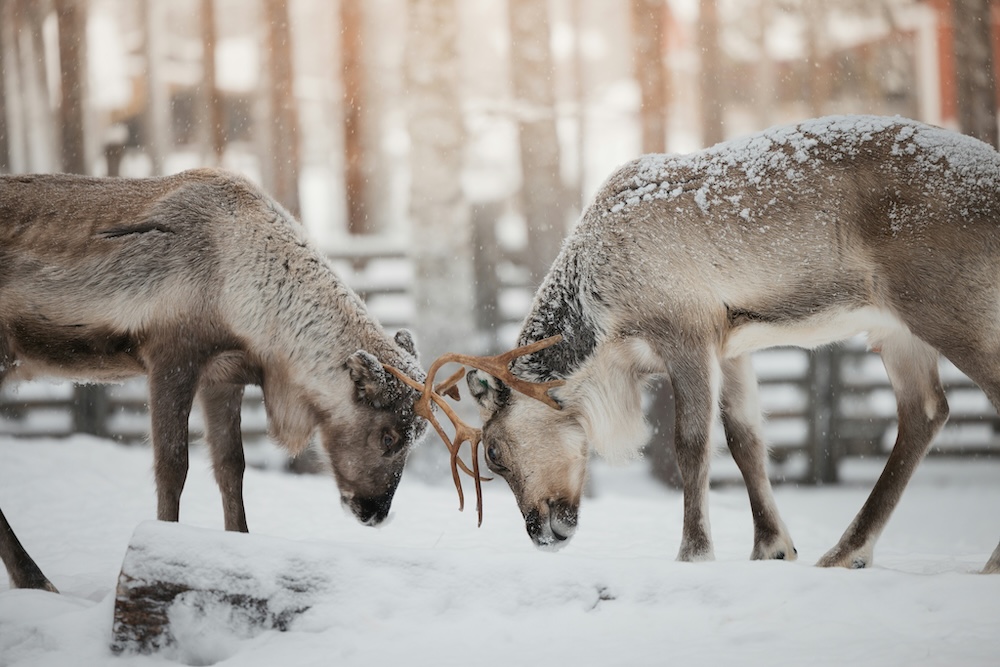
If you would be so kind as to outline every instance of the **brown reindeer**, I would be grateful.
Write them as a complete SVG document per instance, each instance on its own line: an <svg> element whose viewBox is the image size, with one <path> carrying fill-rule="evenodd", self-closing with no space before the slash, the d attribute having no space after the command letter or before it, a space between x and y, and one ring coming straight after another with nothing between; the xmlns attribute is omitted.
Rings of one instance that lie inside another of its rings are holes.
<svg viewBox="0 0 1000 667"><path fill-rule="evenodd" d="M823 566L867 567L872 561L874 546L913 471L949 414L938 374L938 357L942 354L974 380L1000 409L1000 155L991 147L968 137L899 118L831 117L773 129L689 155L648 155L626 165L611 175L583 216L539 290L520 334L521 345L563 333L565 342L513 361L514 376L533 382L564 381L549 392L561 410L527 398L490 373L471 371L466 379L485 419L482 434L489 468L509 481L533 539L539 546L558 546L575 533L589 449L614 458L633 455L648 438L640 401L643 383L653 375L669 375L676 402L676 449L684 487L684 519L679 561L713 559L707 504L710 426L720 410L727 444L747 483L754 525L753 559L795 558L796 550L777 509L766 472L756 384L748 353L775 345L819 346L864 332L881 356L897 396L899 429L896 444L869 498L837 544L818 561ZM1000 546L984 569L1000 573Z"/></svg>
<svg viewBox="0 0 1000 667"><path fill-rule="evenodd" d="M203 407L207 439L222 497L226 530L247 531L242 492L244 461L240 428L240 407L245 384L261 385L272 438L293 454L302 451L317 431L330 462L343 502L363 524L376 525L386 518L409 450L427 425L412 412L416 393L381 368L385 361L419 382L424 378L411 337L405 330L390 338L305 235L302 226L260 189L239 176L216 170L195 170L164 178L128 179L52 175L0 176L0 382L47 376L108 383L144 374L148 379L159 520L176 521L188 464L188 419L196 394ZM55 589L18 542L5 517L0 512L0 554L14 586Z"/></svg>

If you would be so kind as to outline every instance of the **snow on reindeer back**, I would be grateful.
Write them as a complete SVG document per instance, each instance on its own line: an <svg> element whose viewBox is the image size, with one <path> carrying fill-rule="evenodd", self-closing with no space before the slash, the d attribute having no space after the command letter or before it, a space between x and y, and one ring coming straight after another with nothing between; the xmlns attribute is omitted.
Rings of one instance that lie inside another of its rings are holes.
<svg viewBox="0 0 1000 667"><path fill-rule="evenodd" d="M609 179L596 206L603 216L621 213L642 203L657 200L679 200L688 195L709 223L720 214L734 214L749 222L783 200L813 193L821 185L816 173L825 167L850 169L864 156L875 157L874 172L899 177L912 184L916 178L925 196L964 199L974 206L977 191L996 193L1000 187L1000 155L991 146L971 137L899 117L863 116L829 116L791 125L774 127L757 134L725 142L688 155L647 154L626 165ZM833 172L822 175L832 179ZM721 204L725 209L712 211Z"/></svg>

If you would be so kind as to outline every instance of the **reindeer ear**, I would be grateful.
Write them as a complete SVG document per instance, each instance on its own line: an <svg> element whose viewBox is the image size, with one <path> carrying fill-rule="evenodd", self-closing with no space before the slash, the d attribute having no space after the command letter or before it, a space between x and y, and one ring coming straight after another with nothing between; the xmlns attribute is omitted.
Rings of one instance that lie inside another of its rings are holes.
<svg viewBox="0 0 1000 667"><path fill-rule="evenodd" d="M394 338L397 344L417 359L418 355L413 335L408 329L401 329L395 334Z"/></svg>
<svg viewBox="0 0 1000 667"><path fill-rule="evenodd" d="M359 350L348 358L346 364L353 382L354 382L358 397L373 402L377 403L380 396L386 391L388 378L386 373L378 359L370 353L364 350Z"/></svg>
<svg viewBox="0 0 1000 667"><path fill-rule="evenodd" d="M473 369L466 374L466 381L471 394L479 406L482 418L486 419L494 414L509 400L511 391L507 385L489 374L479 370Z"/></svg>

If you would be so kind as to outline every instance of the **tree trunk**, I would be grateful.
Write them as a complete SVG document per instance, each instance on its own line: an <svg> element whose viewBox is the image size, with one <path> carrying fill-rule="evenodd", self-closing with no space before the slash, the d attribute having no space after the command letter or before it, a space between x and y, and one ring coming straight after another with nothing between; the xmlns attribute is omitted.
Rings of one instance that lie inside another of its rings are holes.
<svg viewBox="0 0 1000 667"><path fill-rule="evenodd" d="M7 68L8 64L7 55L7 49L10 42L12 33L9 29L12 20L11 5L11 0L0 0L0 173L10 173L10 147L8 137L7 102Z"/></svg>
<svg viewBox="0 0 1000 667"><path fill-rule="evenodd" d="M162 175L165 170L165 160L173 142L170 112L170 100L166 82L162 74L165 18L164 14L166 5L159 0L145 0L142 5L145 37L144 46L146 65L146 90L142 141L144 149L150 158L152 175Z"/></svg>
<svg viewBox="0 0 1000 667"><path fill-rule="evenodd" d="M511 62L513 94L517 110L522 181L521 189L524 214L528 230L527 264L535 284L540 283L558 253L566 228L563 204L565 199L560 171L560 152L556 127L554 92L554 69L551 51L548 3L540 0L508 0L511 37Z"/></svg>
<svg viewBox="0 0 1000 667"><path fill-rule="evenodd" d="M700 101L702 124L702 143L707 147L724 140L723 119L724 96L721 83L722 65L718 35L719 31L719 23L717 9L717 0L700 0L700 10L698 34L698 40L701 56L701 94Z"/></svg>
<svg viewBox="0 0 1000 667"><path fill-rule="evenodd" d="M954 49L956 64L959 121L962 132L980 139L994 146L998 146L998 133L995 74L993 56L991 5L990 0L952 0L954 28Z"/></svg>
<svg viewBox="0 0 1000 667"><path fill-rule="evenodd" d="M340 0L341 37L341 65L343 88L344 172L347 212L347 229L352 234L364 234L373 232L375 227L370 211L367 184L370 172L367 160L369 153L366 140L368 136L367 125L370 115L366 102L366 73L364 48L365 16L362 0Z"/></svg>
<svg viewBox="0 0 1000 667"><path fill-rule="evenodd" d="M85 140L85 89L87 74L86 49L86 11L82 0L56 0L55 7L58 30L61 99L59 110L61 133L61 163L64 172L83 174L88 173Z"/></svg>
<svg viewBox="0 0 1000 667"><path fill-rule="evenodd" d="M770 54L768 46L768 31L773 22L774 11L771 5L771 0L759 0L756 16L757 20L757 32L756 37L759 56L756 69L755 96L756 118L758 127L762 129L772 125L772 114L777 100L776 69L774 60Z"/></svg>
<svg viewBox="0 0 1000 667"><path fill-rule="evenodd" d="M199 629L206 622L218 624L223 618L232 625L232 630L244 636L252 636L269 629L285 630L293 619L317 603L334 601L334 582L332 577L343 554L335 548L243 533L207 530L172 523L151 521L140 524L133 535L124 559L116 590L111 647L115 653L134 652L148 653L167 648L184 653L186 640L191 639L197 645Z"/></svg>
<svg viewBox="0 0 1000 667"><path fill-rule="evenodd" d="M634 47L635 74L640 90L640 121L642 136L642 151L646 153L666 153L667 105L667 74L663 59L666 38L664 28L664 22L667 6L664 0L631 0Z"/></svg>
<svg viewBox="0 0 1000 667"><path fill-rule="evenodd" d="M577 176L574 191L570 194L577 213L586 206L587 152L586 132L588 119L587 112L587 82L582 35L584 31L583 6L584 0L570 0L570 21L574 34L573 66L574 100L576 107L577 130L576 135L576 166Z"/></svg>
<svg viewBox="0 0 1000 667"><path fill-rule="evenodd" d="M666 151L666 136L667 78L663 58L665 47L664 19L667 6L663 0L631 0L635 72L639 85L641 97L640 115L642 132L642 152L647 153L661 153ZM646 447L646 453L654 477L672 487L679 488L681 484L674 441L674 401L669 379L664 379L651 386L649 393L651 398L647 416L652 428L652 436Z"/></svg>
<svg viewBox="0 0 1000 667"><path fill-rule="evenodd" d="M226 122L221 95L217 87L216 66L216 21L215 0L200 0L202 55L202 71L201 98L205 116L202 141L210 162L217 164L221 163L226 145Z"/></svg>
<svg viewBox="0 0 1000 667"><path fill-rule="evenodd" d="M26 0L15 0L14 34L18 57L16 68L19 73L19 92L22 104L20 109L22 140L22 163L17 170L29 172L46 172L58 170L60 166L54 131L56 127L46 76L46 66L43 33L43 24L48 4Z"/></svg>
<svg viewBox="0 0 1000 667"><path fill-rule="evenodd" d="M450 349L468 349L474 336L474 303L470 219L470 211L461 186L465 137L459 92L460 74L457 50L458 25L456 0L408 0L409 22L406 47L406 67L411 176L410 193L410 216L412 224L412 249L417 279L414 287L417 310L416 327L422 354L431 359Z"/></svg>
<svg viewBox="0 0 1000 667"><path fill-rule="evenodd" d="M271 158L274 163L274 195L296 218L300 213L300 207L298 183L299 159L297 106L294 95L294 80L293 57L288 4L288 0L265 0L265 22L268 27L268 59L270 74L270 104L272 117L271 146Z"/></svg>
<svg viewBox="0 0 1000 667"><path fill-rule="evenodd" d="M55 9L58 31L60 78L60 96L59 117L61 132L61 165L64 172L82 174L88 173L85 137L85 108L87 68L86 55L86 12L83 0L55 0ZM105 387L91 384L78 384L74 391L74 431L101 436L107 436L107 396Z"/></svg>
<svg viewBox="0 0 1000 667"><path fill-rule="evenodd" d="M827 72L826 59L827 50L824 45L826 25L826 8L819 2L807 2L804 7L804 17L807 28L808 55L806 64L809 69L807 78L808 84L808 101L811 115L815 117L821 116L826 113L827 101L830 95L830 77Z"/></svg>

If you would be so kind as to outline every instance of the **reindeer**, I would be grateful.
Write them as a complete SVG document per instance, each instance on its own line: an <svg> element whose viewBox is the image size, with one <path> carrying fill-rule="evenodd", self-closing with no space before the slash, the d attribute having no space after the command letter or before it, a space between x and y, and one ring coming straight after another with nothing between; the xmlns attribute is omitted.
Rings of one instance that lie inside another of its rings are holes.
<svg viewBox="0 0 1000 667"><path fill-rule="evenodd" d="M337 277L327 259L309 242L301 225L270 197L244 178L218 170L200 169L162 178L130 179L54 175L0 176L0 382L48 376L95 382L114 382L143 374L148 378L158 520L176 521L188 466L188 418L196 394L203 408L206 436L223 502L225 529L247 532L241 487L245 465L240 428L240 408L245 384L261 385L272 438L292 454L300 453L318 430L344 504L362 524L376 525L385 520L409 450L427 427L413 412L415 393L383 370L382 362L391 363L413 379L423 380L412 337L404 329L391 338L367 312L361 300ZM23 548L0 511L0 554L14 586L56 590Z"/></svg>
<svg viewBox="0 0 1000 667"><path fill-rule="evenodd" d="M766 471L756 382L748 354L775 345L821 346L864 332L881 356L897 396L899 429L895 446L869 498L836 545L819 560L819 566L868 567L872 562L874 545L915 468L949 414L938 373L939 353L951 360L1000 408L1000 154L978 140L904 119L861 116L824 118L768 131L689 155L647 155L623 166L607 180L565 244L535 298L520 334L521 345L561 333L566 340L514 360L508 372L470 371L466 378L484 421L481 435L488 467L509 482L535 544L557 548L575 533L590 448L612 460L634 455L648 438L640 401L644 382L655 375L669 375L676 403L676 451L683 480L684 514L678 561L713 560L707 500L711 423L720 412L727 444L746 481L754 524L753 559L794 559L797 553L776 505ZM560 409L512 390L511 378L542 385ZM1000 545L983 571L1000 573Z"/></svg>

